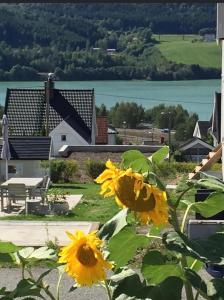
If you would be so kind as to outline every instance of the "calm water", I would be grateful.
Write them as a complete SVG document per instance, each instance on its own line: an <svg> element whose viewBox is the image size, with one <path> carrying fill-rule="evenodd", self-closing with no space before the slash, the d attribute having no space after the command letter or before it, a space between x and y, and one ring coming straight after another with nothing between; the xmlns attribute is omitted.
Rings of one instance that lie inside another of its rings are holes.
<svg viewBox="0 0 224 300"><path fill-rule="evenodd" d="M190 112L197 112L201 120L207 120L211 117L212 110L214 91L220 91L220 80L175 81L164 81L156 82L146 81L142 81L90 81L56 82L56 88L73 89L95 89L95 96L97 105L104 103L108 108L112 106L117 102L127 101L132 102L130 101L136 102L146 108L152 107L162 103L166 105L175 105L180 104ZM0 82L0 103L4 105L5 102L6 88L43 88L43 82Z"/></svg>

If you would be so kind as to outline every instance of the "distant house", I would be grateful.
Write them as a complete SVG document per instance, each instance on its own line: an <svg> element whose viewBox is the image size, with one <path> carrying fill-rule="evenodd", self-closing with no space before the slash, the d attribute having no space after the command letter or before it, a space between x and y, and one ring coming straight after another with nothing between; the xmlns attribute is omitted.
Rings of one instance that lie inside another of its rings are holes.
<svg viewBox="0 0 224 300"><path fill-rule="evenodd" d="M209 128L212 126L210 121L197 121L193 134L193 138L194 137L201 139L205 139L207 137Z"/></svg>
<svg viewBox="0 0 224 300"><path fill-rule="evenodd" d="M9 132L10 136L40 136L49 135L52 139L52 155L57 156L59 155L58 151L65 145L88 145L95 144L96 132L96 120L95 107L94 90L77 90L55 89L53 80L49 77L44 89L8 89L7 92L5 104L5 114L7 115L9 124Z"/></svg>
<svg viewBox="0 0 224 300"><path fill-rule="evenodd" d="M209 152L213 150L214 148L213 146L204 141L199 138L198 138L195 137L190 140L182 144L179 148L179 149L182 154L182 158L186 161L195 161L199 163L201 160L207 156Z"/></svg>
<svg viewBox="0 0 224 300"><path fill-rule="evenodd" d="M207 33L203 35L203 41L208 42L214 42L216 40L216 36L215 33Z"/></svg>
<svg viewBox="0 0 224 300"><path fill-rule="evenodd" d="M48 171L42 167L41 161L49 160L51 153L51 137L37 137L30 136L28 137L9 137L9 143L11 155L11 159L8 162L8 173L9 177L43 177ZM3 181L5 180L5 161L0 159L0 171L1 169L0 176L0 180ZM2 148L2 138L0 141L0 152Z"/></svg>
<svg viewBox="0 0 224 300"><path fill-rule="evenodd" d="M107 50L106 48L107 54L111 55L115 55L116 53L116 49L112 48L108 48Z"/></svg>

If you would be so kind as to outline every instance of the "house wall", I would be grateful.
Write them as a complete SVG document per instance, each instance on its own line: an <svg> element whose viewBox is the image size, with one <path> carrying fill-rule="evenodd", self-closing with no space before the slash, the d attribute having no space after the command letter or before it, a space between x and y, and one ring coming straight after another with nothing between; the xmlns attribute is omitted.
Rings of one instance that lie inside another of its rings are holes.
<svg viewBox="0 0 224 300"><path fill-rule="evenodd" d="M41 161L39 160L11 160L9 161L8 162L8 166L15 166L16 168L16 173L9 173L9 178L14 177L42 177L48 173L48 171L47 170L42 168L41 165ZM0 180L3 181L5 180L5 176L6 164L4 160L1 160L0 163Z"/></svg>
<svg viewBox="0 0 224 300"><path fill-rule="evenodd" d="M203 159L207 156L205 155L183 155L184 159L187 161L197 162L198 163L202 161L202 159Z"/></svg>
<svg viewBox="0 0 224 300"><path fill-rule="evenodd" d="M59 156L59 154L58 152L62 146L66 145L71 146L79 146L90 145L74 130L64 121L62 121L58 126L51 131L49 135L51 136L52 140L52 156ZM66 141L62 141L61 138L62 135L66 135Z"/></svg>

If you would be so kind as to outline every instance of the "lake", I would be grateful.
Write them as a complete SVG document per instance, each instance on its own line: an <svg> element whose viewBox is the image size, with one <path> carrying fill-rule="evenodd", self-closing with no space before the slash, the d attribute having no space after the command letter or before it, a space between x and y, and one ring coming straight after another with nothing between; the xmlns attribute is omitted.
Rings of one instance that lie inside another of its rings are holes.
<svg viewBox="0 0 224 300"><path fill-rule="evenodd" d="M214 94L216 90L219 93L221 80L203 80L181 81L156 81L135 80L131 81L68 81L56 81L55 84L56 88L71 89L95 89L95 93L96 105L105 104L108 108L113 106L117 102L127 101L132 102L136 102L146 108L150 108L162 103L166 105L175 105L180 104L190 112L196 112L199 116L200 120L206 120L210 119L212 111ZM43 82L0 82L0 104L4 105L5 102L6 88L43 88L44 84Z"/></svg>

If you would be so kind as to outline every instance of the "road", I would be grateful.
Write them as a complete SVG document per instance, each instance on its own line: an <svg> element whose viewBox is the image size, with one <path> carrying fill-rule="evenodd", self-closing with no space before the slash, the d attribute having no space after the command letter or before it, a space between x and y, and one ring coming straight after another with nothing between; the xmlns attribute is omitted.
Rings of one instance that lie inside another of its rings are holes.
<svg viewBox="0 0 224 300"><path fill-rule="evenodd" d="M74 299L79 300L108 300L107 294L105 292L104 288L93 286L95 287L89 288L79 288L73 292L69 293L68 292L71 287L75 282L65 274L64 274L61 282L60 297L61 300L70 300ZM16 284L21 278L21 269L13 268L1 268L0 275L0 288L4 286L11 290L15 288ZM50 285L52 293L54 294L56 289L57 279L57 271L54 270L48 274L45 281ZM47 269L35 268L33 273L35 278L39 276L43 272ZM46 297L47 300L50 298Z"/></svg>
<svg viewBox="0 0 224 300"><path fill-rule="evenodd" d="M106 293L104 288L96 286L89 288L83 287L76 290L70 293L68 292L74 282L71 278L64 274L61 282L60 295L60 300L70 300L74 299L79 300L108 300L108 297ZM1 268L0 275L0 288L6 286L10 290L14 289L17 283L21 278L21 269L15 268ZM54 270L48 274L45 278L46 278L45 282L49 284L51 288L50 289L53 294L55 294L56 287L57 283L57 271ZM35 279L42 273L47 270L42 268L35 268L33 272ZM204 279L208 279L211 277L204 271L202 271L202 275ZM182 300L186 300L183 290ZM199 297L198 300L201 300L205 298ZM46 297L47 300L50 298Z"/></svg>

